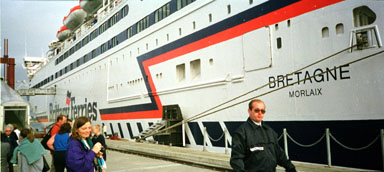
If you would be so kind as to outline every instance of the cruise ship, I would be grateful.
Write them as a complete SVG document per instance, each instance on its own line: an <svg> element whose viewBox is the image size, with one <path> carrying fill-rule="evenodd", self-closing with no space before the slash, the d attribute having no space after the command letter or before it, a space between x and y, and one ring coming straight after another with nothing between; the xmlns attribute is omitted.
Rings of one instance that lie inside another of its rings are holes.
<svg viewBox="0 0 384 172"><path fill-rule="evenodd" d="M225 143L231 144L231 135L248 117L248 101L255 98L265 101L267 112L264 119L280 136L285 127L291 137L303 144L313 143L321 137L327 127L337 140L349 147L363 147L376 138L384 127L384 50L383 46L384 32L384 1L379 0L181 0L80 0L79 5L69 10L63 21L63 27L58 28L57 39L49 45L48 58L37 61L30 59L26 60L31 89L56 89L56 95L30 96L31 108L40 122L53 123L57 115L64 114L73 119L80 116L88 116L94 124L106 124L109 134L117 133L120 138L133 139L149 127L162 121L164 107L177 106L184 121L188 121L183 127L183 143L188 148L202 149L204 129L210 137L207 141L208 150L223 152ZM382 169L380 139L368 148L360 151L347 150L332 140L332 165L372 169ZM327 164L325 138L320 143L311 148L302 148L289 140L289 158L296 161ZM221 137L225 130L229 133L226 141Z"/></svg>

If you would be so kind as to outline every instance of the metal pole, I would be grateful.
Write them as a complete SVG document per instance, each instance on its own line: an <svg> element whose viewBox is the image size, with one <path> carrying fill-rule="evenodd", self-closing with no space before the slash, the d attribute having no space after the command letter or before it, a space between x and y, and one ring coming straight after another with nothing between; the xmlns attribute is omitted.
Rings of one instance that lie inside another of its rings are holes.
<svg viewBox="0 0 384 172"><path fill-rule="evenodd" d="M331 154L330 139L330 133L329 128L326 128L326 139L327 153L328 167L331 167Z"/></svg>
<svg viewBox="0 0 384 172"><path fill-rule="evenodd" d="M288 160L289 158L288 151L288 147L287 140L288 142L287 137L287 132L285 127L283 130L284 145L285 154L286 154Z"/></svg>
<svg viewBox="0 0 384 172"><path fill-rule="evenodd" d="M203 151L207 151L206 148L206 136L207 134L206 127L204 127L203 132Z"/></svg>
<svg viewBox="0 0 384 172"><path fill-rule="evenodd" d="M182 139L183 147L185 147L185 123L184 122L186 121L182 120Z"/></svg>
<svg viewBox="0 0 384 172"><path fill-rule="evenodd" d="M382 161L383 169L384 172L384 129L381 129L380 131L381 141L382 155L382 159L383 163Z"/></svg>
<svg viewBox="0 0 384 172"><path fill-rule="evenodd" d="M227 134L227 128L225 128L224 131L224 136L225 140L224 138L225 144L225 154L228 154L228 147Z"/></svg>

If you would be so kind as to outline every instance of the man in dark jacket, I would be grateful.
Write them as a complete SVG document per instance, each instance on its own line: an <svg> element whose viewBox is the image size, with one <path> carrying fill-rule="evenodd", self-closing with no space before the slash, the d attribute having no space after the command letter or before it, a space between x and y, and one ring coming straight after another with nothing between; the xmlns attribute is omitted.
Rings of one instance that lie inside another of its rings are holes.
<svg viewBox="0 0 384 172"><path fill-rule="evenodd" d="M282 148L278 145L277 136L273 129L266 125L262 122L265 112L265 105L263 101L256 99L250 102L248 111L249 115L247 122L241 125L235 132L232 137L232 150L230 162L232 168L237 172L275 172L277 165L283 166L288 172L296 172L294 165L288 160Z"/></svg>

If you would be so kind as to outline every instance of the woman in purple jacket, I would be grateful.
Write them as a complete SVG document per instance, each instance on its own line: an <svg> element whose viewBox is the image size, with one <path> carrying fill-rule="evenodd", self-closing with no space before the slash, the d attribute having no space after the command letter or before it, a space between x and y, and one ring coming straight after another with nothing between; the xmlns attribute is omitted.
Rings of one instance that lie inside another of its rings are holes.
<svg viewBox="0 0 384 172"><path fill-rule="evenodd" d="M100 151L102 147L100 143L93 144L90 138L91 130L91 125L90 120L86 117L78 117L75 121L72 131L72 136L70 140L67 152L67 156L66 160L68 172L94 172L99 170L97 163L97 157L102 156Z"/></svg>

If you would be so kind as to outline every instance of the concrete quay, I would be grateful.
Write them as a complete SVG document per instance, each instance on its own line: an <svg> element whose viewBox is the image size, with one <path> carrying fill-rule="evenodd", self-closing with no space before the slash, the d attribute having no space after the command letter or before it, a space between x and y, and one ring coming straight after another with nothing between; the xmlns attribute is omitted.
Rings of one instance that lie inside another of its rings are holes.
<svg viewBox="0 0 384 172"><path fill-rule="evenodd" d="M154 144L150 143L140 143L132 141L124 140L112 140L106 139L106 143L109 149L129 153L136 154L179 162L182 163L195 165L202 166L221 171L233 171L229 164L230 155L222 153L210 152L188 148L176 147L171 146ZM373 170L356 169L352 168L340 167L334 166L330 167L326 166L328 165L299 162L292 161L296 167L297 171L302 172L348 172L368 172L368 171L372 172ZM281 167L277 167L277 171L281 172L286 171Z"/></svg>

